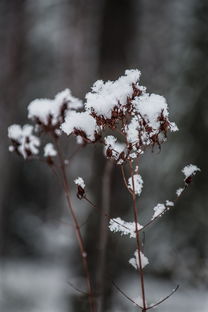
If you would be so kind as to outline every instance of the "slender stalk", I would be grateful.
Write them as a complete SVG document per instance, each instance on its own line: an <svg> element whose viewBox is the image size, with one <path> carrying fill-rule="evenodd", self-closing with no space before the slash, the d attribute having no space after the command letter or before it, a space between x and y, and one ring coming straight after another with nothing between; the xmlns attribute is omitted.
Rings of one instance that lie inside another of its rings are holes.
<svg viewBox="0 0 208 312"><path fill-rule="evenodd" d="M96 312L96 308L94 298L91 280L89 270L87 258L87 254L84 247L84 244L78 221L75 212L71 203L70 194L70 189L67 177L66 172L64 161L57 141L56 140L56 145L60 166L63 183L64 190L67 202L68 207L73 221L73 224L77 239L79 245L80 253L82 259L83 267L85 273L87 286L88 290L88 299L90 307L91 312Z"/></svg>
<svg viewBox="0 0 208 312"><path fill-rule="evenodd" d="M136 205L136 201L135 188L134 182L133 169L132 163L133 162L129 161L129 166L130 164L132 183L133 191L132 195L133 205L133 211L135 224L136 232L136 239L138 256L139 268L139 277L141 286L142 296L143 308L142 312L146 312L147 311L146 302L145 290L144 279L144 275L142 266L141 253L140 254L141 250L140 237L138 226L138 213Z"/></svg>
<svg viewBox="0 0 208 312"><path fill-rule="evenodd" d="M126 187L130 194L132 194L132 192L128 186L126 179L124 169L122 164L121 167L120 165L123 180Z"/></svg>
<svg viewBox="0 0 208 312"><path fill-rule="evenodd" d="M131 302L134 304L132 305L135 305L141 309L143 309L143 307L142 307L138 304L131 298L123 291L112 281L113 286L127 299Z"/></svg>

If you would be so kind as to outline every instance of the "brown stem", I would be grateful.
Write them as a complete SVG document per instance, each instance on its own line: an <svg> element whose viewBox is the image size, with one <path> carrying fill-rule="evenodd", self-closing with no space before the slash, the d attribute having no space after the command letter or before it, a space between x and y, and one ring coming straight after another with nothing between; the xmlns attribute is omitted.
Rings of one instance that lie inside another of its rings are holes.
<svg viewBox="0 0 208 312"><path fill-rule="evenodd" d="M136 238L138 257L139 267L139 271L140 275L139 276L141 287L142 292L143 310L141 311L146 312L147 308L146 307L145 288L144 283L144 275L142 266L141 253L140 237L139 233L138 224L138 213L136 205L136 199L135 190L134 179L132 162L130 160L129 162L129 166L130 164L132 183L133 191L132 195L133 205L133 211L135 224L136 232ZM136 262L137 264L137 261Z"/></svg>
<svg viewBox="0 0 208 312"><path fill-rule="evenodd" d="M123 291L112 281L113 286L127 299L135 305L141 309L143 309L143 307L142 307L138 304L131 298Z"/></svg>
<svg viewBox="0 0 208 312"><path fill-rule="evenodd" d="M76 235L78 242L81 256L83 264L83 268L85 273L88 291L88 298L91 312L95 312L96 308L94 298L91 281L88 264L87 258L87 254L84 247L84 244L78 221L75 212L71 203L70 194L70 189L66 173L64 161L57 140L56 142L56 146L60 163L61 173L63 181L63 185L66 198L68 207L73 221L73 224Z"/></svg>
<svg viewBox="0 0 208 312"><path fill-rule="evenodd" d="M125 174L123 165L121 165L120 168L121 168L122 176L124 183L127 189L130 193L130 194L134 194L133 193L129 187L127 183Z"/></svg>

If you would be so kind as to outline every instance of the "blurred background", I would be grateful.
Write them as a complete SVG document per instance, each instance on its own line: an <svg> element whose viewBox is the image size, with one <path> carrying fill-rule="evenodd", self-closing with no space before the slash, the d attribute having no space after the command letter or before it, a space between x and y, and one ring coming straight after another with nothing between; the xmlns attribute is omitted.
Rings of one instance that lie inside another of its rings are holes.
<svg viewBox="0 0 208 312"><path fill-rule="evenodd" d="M150 303L166 295L179 283L181 289L155 311L208 312L208 214L207 210L208 108L207 100L208 96L208 0L37 0L0 0L0 127L1 131L0 166L1 181L0 194L0 311L5 312L48 312L88 311L87 301L71 284L84 291L85 285L76 242L70 222L62 189L49 169L42 163L33 161L27 162L8 152L7 128L11 123L27 123L27 106L35 97L53 97L58 92L69 87L74 95L82 99L97 79L110 80L116 79L127 69L139 68L142 73L141 84L147 86L149 92L157 93L166 96L170 109L170 119L176 122L181 131L169 136L168 142L162 146L162 150L147 153L141 163L141 172L144 182L144 189L139 202L141 209L141 223L145 223L152 214L152 208L159 202L173 199L177 188L183 185L182 167L190 163L198 165L202 170L188 190L178 202L176 207L145 232L144 242L145 254L151 262L145 270L147 295ZM99 311L110 311L117 312L138 310L112 286L112 280L133 299L138 300L139 290L136 271L127 263L135 250L135 241L108 232L107 245L103 250L100 233L101 215L92 210L90 206L76 198L76 191L73 186L73 203L81 223L87 221L82 229L86 245L95 286L98 291ZM132 220L131 201L123 186L119 168L110 166L104 158L102 149L88 146L73 158L68 174L71 184L77 176L82 176L85 180L90 198L101 208L110 188L111 200L108 207L112 216ZM66 155L70 156L74 149L74 141L65 137L63 143L66 147ZM101 289L97 286L102 276ZM104 263L101 268L101 255Z"/></svg>

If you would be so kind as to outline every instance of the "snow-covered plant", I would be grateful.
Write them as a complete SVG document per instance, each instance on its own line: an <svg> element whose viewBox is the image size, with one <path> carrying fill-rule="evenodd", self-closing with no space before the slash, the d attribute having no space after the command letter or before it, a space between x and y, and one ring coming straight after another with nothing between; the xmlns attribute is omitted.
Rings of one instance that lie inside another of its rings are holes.
<svg viewBox="0 0 208 312"><path fill-rule="evenodd" d="M86 279L86 283L90 309L93 312L95 312L95 302L93 294L91 278L89 271L87 255L80 227L74 207L72 206L71 199L70 189L66 170L66 166L68 166L69 162L63 155L63 149L60 143L60 138L63 133L60 128L65 119L69 114L72 115L77 111L77 116L83 114L78 112L83 106L82 101L74 97L69 89L66 89L56 95L54 99L37 99L31 102L28 107L28 118L34 123L34 127L31 125L26 125L22 127L18 125L11 125L8 129L8 136L11 140L11 144L9 147L9 151L14 152L26 159L37 159L46 162L56 175L61 177L64 190L69 211L71 216L79 247ZM78 197L81 198L84 194L84 182L82 178L74 180L78 187ZM49 140L49 142L45 146L45 140ZM78 141L82 144L82 139Z"/></svg>
<svg viewBox="0 0 208 312"><path fill-rule="evenodd" d="M79 224L77 220L75 211L71 204L69 187L65 167L65 163L59 143L59 137L63 131L68 135L74 134L77 138L77 143L85 146L90 143L103 145L104 156L120 167L123 181L127 191L132 199L133 220L129 222L123 220L119 217L111 218L106 212L105 216L109 219L109 229L113 232L118 232L122 235L126 235L135 240L134 256L128 262L139 272L142 302L139 304L128 296L125 297L132 302L144 312L157 306L171 295L168 296L154 304L148 305L145 289L144 268L149 262L144 252L139 233L144 230L170 209L174 207L176 201L191 182L193 177L200 169L194 165L186 166L182 171L185 176L183 186L176 191L176 198L171 201L167 200L163 203L158 203L153 209L152 218L144 225L140 225L140 216L137 205L137 199L141 194L144 184L140 169L140 163L147 149L161 148L161 146L167 139L168 132L174 132L178 130L176 124L170 121L167 102L163 96L147 93L146 88L139 83L141 73L137 70L126 70L124 75L117 80L104 82L99 79L92 87L91 92L87 93L84 104L79 100L73 97L68 89L56 95L53 100L43 99L35 100L28 105L28 118L35 122L34 130L37 136L32 134L33 128L27 125L22 128L16 125L9 127L9 137L11 141L10 151L15 151L26 159L38 154L40 143L39 136L43 133L47 133L55 145L48 143L44 148L44 154L48 164L61 172L65 194L77 237L86 277L89 302L91 311L97 311L88 267L88 263ZM74 181L77 187L77 195L79 199L84 199L94 207L97 207L87 198L85 181L79 177ZM51 159L56 157L57 161ZM120 290L124 296L126 294Z"/></svg>

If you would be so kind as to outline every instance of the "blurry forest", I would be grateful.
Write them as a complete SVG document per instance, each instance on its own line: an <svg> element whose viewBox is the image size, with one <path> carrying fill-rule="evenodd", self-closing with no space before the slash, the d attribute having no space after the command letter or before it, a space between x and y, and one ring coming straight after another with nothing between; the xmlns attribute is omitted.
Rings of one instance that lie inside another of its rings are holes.
<svg viewBox="0 0 208 312"><path fill-rule="evenodd" d="M183 178L181 170L186 164L192 163L203 169L188 190L179 201L177 206L149 229L144 238L145 250L150 262L146 272L149 297L155 300L164 295L178 283L182 288L157 311L204 312L208 310L206 291L208 284L208 215L207 207L208 197L207 187L208 147L208 61L208 2L204 0L92 0L0 0L0 127L1 131L0 154L1 185L0 190L0 311L5 312L53 312L86 311L86 300L70 286L71 282L82 289L83 279L79 256L70 223L62 190L53 175L43 163L33 161L27 162L8 152L7 127L13 123L27 123L27 105L35 98L46 97L53 98L56 93L69 87L74 95L82 99L97 79L112 80L123 74L126 69L139 68L142 73L141 82L151 92L166 96L170 109L170 119L176 122L180 131L171 135L160 151L156 149L142 160L141 171L144 182L144 191L140 200L143 223L151 216L154 205L174 197L175 191L181 184ZM110 233L106 239L106 249L102 244L100 229L102 218L85 203L77 199L75 187L73 186L73 202L82 222L89 220L83 229L90 259L90 264L99 298L99 311L137 311L113 287L111 281L115 281L136 299L137 293L136 274L128 264L128 260L134 247L130 240ZM69 175L71 185L77 176L84 176L91 199L101 208L105 206L113 217L123 217L127 220L131 220L129 195L124 190L119 169L108 165L103 156L103 150L88 146L73 158ZM73 140L65 137L66 154L72 155L74 149ZM112 200L107 199L110 191Z"/></svg>

